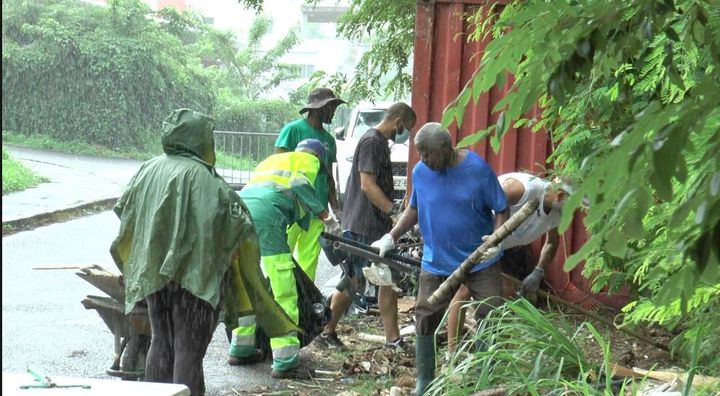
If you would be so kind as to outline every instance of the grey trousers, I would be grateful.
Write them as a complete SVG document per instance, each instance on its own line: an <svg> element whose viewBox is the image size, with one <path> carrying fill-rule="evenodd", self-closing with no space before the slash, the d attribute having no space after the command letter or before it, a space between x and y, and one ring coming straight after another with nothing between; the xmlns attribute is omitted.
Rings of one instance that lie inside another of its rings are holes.
<svg viewBox="0 0 720 396"><path fill-rule="evenodd" d="M203 368L202 363L218 321L219 311L206 302L184 289L177 283L171 282L162 289L147 297L148 312L152 331L151 344L147 355L145 371L145 381L184 384L190 389L192 396L204 396L205 390Z"/></svg>

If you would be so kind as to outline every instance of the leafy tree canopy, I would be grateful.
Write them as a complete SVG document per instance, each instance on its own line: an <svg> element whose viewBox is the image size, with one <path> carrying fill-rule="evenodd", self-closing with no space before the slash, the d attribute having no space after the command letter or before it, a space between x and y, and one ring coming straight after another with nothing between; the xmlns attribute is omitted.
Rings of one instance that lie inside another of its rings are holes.
<svg viewBox="0 0 720 396"><path fill-rule="evenodd" d="M470 19L478 26L471 40L494 36L483 56L479 69L455 101L448 106L441 121L461 125L466 108L494 86L505 84L507 71L515 77L509 93L492 109L500 114L497 124L458 143L465 146L489 136L496 150L511 126L527 125L549 131L556 147L550 160L558 171L576 180L577 190L566 203L561 225L563 231L586 196L591 201L584 222L592 234L581 250L567 260L564 268L568 271L587 258L586 273L599 275L596 287L634 284L639 299L626 308L629 321L652 320L673 326L682 323L694 337L706 323L719 323L720 289L720 2L687 0L600 2L591 0L543 1L520 1L496 10L490 24L483 16L487 6ZM717 363L718 336L705 331L706 357ZM538 102L543 110L539 120L523 117Z"/></svg>
<svg viewBox="0 0 720 396"><path fill-rule="evenodd" d="M42 133L63 141L78 141L96 144L113 149L152 148L157 146L156 136L162 121L173 108L188 107L214 115L218 122L218 128L260 132L277 132L284 123L297 116L298 103L263 98L282 82L299 76L297 69L277 62L298 41L294 31L266 53L258 50L259 43L269 29L270 21L266 18L255 18L248 38L237 38L232 33L219 31L204 23L200 16L190 13L179 13L168 7L154 14L141 0L113 0L106 6L98 6L75 0L48 0L34 1L10 0L2 3L2 76L3 80L2 129L29 135Z"/></svg>

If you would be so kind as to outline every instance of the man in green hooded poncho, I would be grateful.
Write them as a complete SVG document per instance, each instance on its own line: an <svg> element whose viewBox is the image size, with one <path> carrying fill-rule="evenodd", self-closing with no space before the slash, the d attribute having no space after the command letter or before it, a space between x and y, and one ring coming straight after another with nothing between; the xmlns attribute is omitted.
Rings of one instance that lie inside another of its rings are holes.
<svg viewBox="0 0 720 396"><path fill-rule="evenodd" d="M282 335L299 329L268 293L269 287L260 270L259 242L248 210L234 190L214 170L215 156L213 135L214 119L186 108L175 111L164 121L162 139L164 154L144 162L113 209L121 220L119 235L111 246L111 253L124 278L126 296L125 309L128 314L137 303L146 299L152 334L145 370L145 381L187 384L193 396L204 394L205 390L202 362L222 310L227 321L236 323L238 317L252 315L270 336Z"/></svg>

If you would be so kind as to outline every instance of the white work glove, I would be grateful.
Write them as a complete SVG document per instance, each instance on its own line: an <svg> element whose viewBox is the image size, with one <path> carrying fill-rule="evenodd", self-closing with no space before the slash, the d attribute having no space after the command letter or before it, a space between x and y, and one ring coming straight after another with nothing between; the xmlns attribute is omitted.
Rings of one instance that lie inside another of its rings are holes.
<svg viewBox="0 0 720 396"><path fill-rule="evenodd" d="M535 293L539 288L539 286L544 276L544 270L540 267L535 267L531 274L530 274L523 280L522 285L519 291L520 295L525 295Z"/></svg>
<svg viewBox="0 0 720 396"><path fill-rule="evenodd" d="M482 261L487 261L492 259L499 255L502 251L502 242L499 243L499 244L493 247L488 248L485 252L482 257ZM490 236L491 235L486 235L482 237L483 242L487 241L487 240Z"/></svg>
<svg viewBox="0 0 720 396"><path fill-rule="evenodd" d="M395 248L395 243L393 237L388 233L383 235L380 239L372 243L371 246L372 247L379 249L379 255L383 257L391 250Z"/></svg>
<svg viewBox="0 0 720 396"><path fill-rule="evenodd" d="M332 235L338 236L342 236L342 230L339 222L334 215L329 215L323 220L325 227L325 232L326 232Z"/></svg>

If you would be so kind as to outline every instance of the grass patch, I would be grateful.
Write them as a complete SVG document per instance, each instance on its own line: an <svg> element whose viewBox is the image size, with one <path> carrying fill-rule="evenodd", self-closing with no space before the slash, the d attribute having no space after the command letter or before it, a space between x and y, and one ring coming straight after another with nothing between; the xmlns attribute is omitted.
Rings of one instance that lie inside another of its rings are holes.
<svg viewBox="0 0 720 396"><path fill-rule="evenodd" d="M133 149L114 150L109 148L84 142L76 141L61 141L47 135L41 134L24 135L8 131L2 131L2 139L4 143L14 144L32 148L45 149L80 155L111 158L146 160L162 153L159 144L157 150L150 150L144 151Z"/></svg>
<svg viewBox="0 0 720 396"><path fill-rule="evenodd" d="M2 136L3 142L32 148L52 150L67 153L90 156L108 158L134 159L139 160L146 160L163 153L159 144L155 150L148 150L144 151L131 149L113 150L102 146L76 141L60 141L50 136L41 134L25 135L7 131L3 131ZM227 153L216 149L216 168L218 168L253 171L259 162L249 157Z"/></svg>
<svg viewBox="0 0 720 396"><path fill-rule="evenodd" d="M216 150L216 162L215 167L218 168L229 169L242 170L246 170L250 171L254 170L258 163L258 162L250 158L227 153L223 152L219 150Z"/></svg>
<svg viewBox="0 0 720 396"><path fill-rule="evenodd" d="M8 152L3 147L2 154L2 193L3 195L11 192L20 191L37 185L48 180L46 177L38 176L20 162L11 158Z"/></svg>

